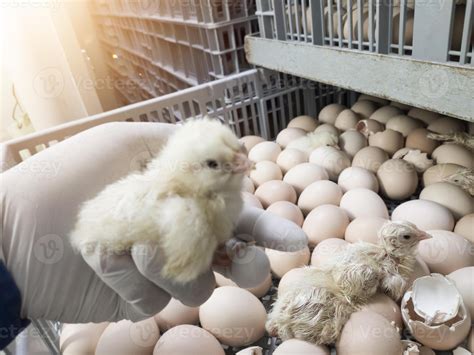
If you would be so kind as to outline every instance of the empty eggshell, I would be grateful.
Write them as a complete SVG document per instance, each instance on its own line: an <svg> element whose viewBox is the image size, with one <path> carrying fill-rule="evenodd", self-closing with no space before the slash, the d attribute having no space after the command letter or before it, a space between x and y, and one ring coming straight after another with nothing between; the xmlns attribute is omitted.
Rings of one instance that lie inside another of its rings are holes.
<svg viewBox="0 0 474 355"><path fill-rule="evenodd" d="M309 163L304 163L296 166L290 169L285 175L283 179L286 183L290 184L294 188L299 196L303 190L312 183L316 181L329 179L328 174L325 169L315 164Z"/></svg>
<svg viewBox="0 0 474 355"><path fill-rule="evenodd" d="M371 119L363 119L365 120L361 120L356 124L355 129L363 134L365 137L369 137L371 134L379 132L384 130L385 126L381 123L375 120Z"/></svg>
<svg viewBox="0 0 474 355"><path fill-rule="evenodd" d="M265 142L265 139L259 136L251 135L247 136L245 136L239 139L239 140L245 147L248 152L256 145L259 143L264 142Z"/></svg>
<svg viewBox="0 0 474 355"><path fill-rule="evenodd" d="M402 159L390 159L382 164L378 170L377 175L379 182L381 191L383 195L391 199L398 200L403 200L414 194L418 185L418 178L417 173L413 165Z"/></svg>
<svg viewBox="0 0 474 355"><path fill-rule="evenodd" d="M314 132L327 132L335 135L339 135L339 131L335 126L331 124L326 123L317 127Z"/></svg>
<svg viewBox="0 0 474 355"><path fill-rule="evenodd" d="M284 130L280 131L276 138L276 142L283 148L285 148L291 141L304 136L308 133L306 131L300 128L290 127L291 128L282 129Z"/></svg>
<svg viewBox="0 0 474 355"><path fill-rule="evenodd" d="M283 175L279 166L275 163L271 161L262 161L255 164L254 168L250 172L250 178L256 187L268 181L273 180L282 180Z"/></svg>
<svg viewBox="0 0 474 355"><path fill-rule="evenodd" d="M289 148L287 148L280 153L277 159L276 163L281 169L284 174L292 168L300 164L304 163L308 161L308 155L304 152L300 150Z"/></svg>
<svg viewBox="0 0 474 355"><path fill-rule="evenodd" d="M465 168L456 164L447 163L435 165L427 169L423 174L422 182L424 186L428 186L435 183L439 182L443 182L445 178L458 172Z"/></svg>
<svg viewBox="0 0 474 355"><path fill-rule="evenodd" d="M265 333L265 326L266 312L264 307L257 297L245 289L231 286L224 286L215 289L212 295L204 304L200 306L199 315L200 321L203 328L211 333L221 342L227 345L234 346L246 346L260 339Z"/></svg>
<svg viewBox="0 0 474 355"><path fill-rule="evenodd" d="M354 243L360 241L362 241L375 244L379 244L378 231L383 225L389 221L385 218L377 217L357 217L347 226L344 237L347 242Z"/></svg>
<svg viewBox="0 0 474 355"><path fill-rule="evenodd" d="M435 202L426 200L412 200L403 203L396 207L392 213L391 220L396 221L403 220L408 221L414 224L420 229L425 231L430 230L443 230L452 231L454 224L454 218L450 211L445 207Z"/></svg>
<svg viewBox="0 0 474 355"><path fill-rule="evenodd" d="M316 148L312 153L309 158L309 162L315 164L324 168L332 181L336 181L341 171L350 166L351 166L351 162L348 156L343 152L333 147L327 146Z"/></svg>
<svg viewBox="0 0 474 355"><path fill-rule="evenodd" d="M361 100L359 99L351 108L351 110L357 113L361 116L365 118L369 118L379 107L379 105L373 101L369 100Z"/></svg>
<svg viewBox="0 0 474 355"><path fill-rule="evenodd" d="M254 195L248 192L242 192L242 198L245 205L258 208L261 209L263 209L263 207L259 199Z"/></svg>
<svg viewBox="0 0 474 355"><path fill-rule="evenodd" d="M408 111L408 115L411 117L415 118L422 121L426 124L428 125L432 122L440 118L440 115L437 113L414 107Z"/></svg>
<svg viewBox="0 0 474 355"><path fill-rule="evenodd" d="M438 182L425 187L420 194L420 199L434 201L450 210L456 220L458 220L464 216L473 212L473 200L469 193L457 186L446 182Z"/></svg>
<svg viewBox="0 0 474 355"><path fill-rule="evenodd" d="M266 208L275 202L280 201L288 201L292 203L296 203L297 197L296 193L293 187L287 183L279 180L273 180L266 182L258 187L255 192L255 196L259 199L265 209Z"/></svg>
<svg viewBox="0 0 474 355"><path fill-rule="evenodd" d="M384 294L377 293L368 303L361 308L362 311L367 310L372 311L383 316L393 325L400 331L403 329L403 322L401 314L400 308L397 303L388 296Z"/></svg>
<svg viewBox="0 0 474 355"><path fill-rule="evenodd" d="M340 203L340 207L346 211L350 219L352 220L358 217L380 217L385 219L389 219L387 207L381 197L376 193L370 190L362 188L356 188L358 189L353 189L346 192L341 199Z"/></svg>
<svg viewBox="0 0 474 355"><path fill-rule="evenodd" d="M430 131L441 134L448 134L458 132L462 132L466 129L465 124L463 121L453 118L445 116L443 116L429 124L428 129Z"/></svg>
<svg viewBox="0 0 474 355"><path fill-rule="evenodd" d="M339 138L339 147L348 155L352 158L357 152L368 145L367 140L363 134L355 130L348 130L342 134Z"/></svg>
<svg viewBox="0 0 474 355"><path fill-rule="evenodd" d="M455 233L460 235L467 239L473 243L474 243L474 213L471 213L461 218L456 224L454 230Z"/></svg>
<svg viewBox="0 0 474 355"><path fill-rule="evenodd" d="M369 136L369 145L381 148L391 156L398 150L404 146L404 140L403 135L399 132L390 129L386 129L386 130L382 132L378 132L374 134Z"/></svg>
<svg viewBox="0 0 474 355"><path fill-rule="evenodd" d="M318 345L313 344L308 342L296 339L290 339L283 342L277 347L273 353L275 355L287 355L291 354L306 355L330 355L330 351L326 346Z"/></svg>
<svg viewBox="0 0 474 355"><path fill-rule="evenodd" d="M116 323L110 323L102 334L97 344L95 352L96 355L103 354L150 354L155 346L155 345L160 337L160 331L153 317L134 323L128 320L123 320Z"/></svg>
<svg viewBox="0 0 474 355"><path fill-rule="evenodd" d="M347 322L344 326L339 339L336 344L336 351L338 355L364 355L373 354L396 355L402 354L403 346L398 332L384 316L372 311L365 310L353 313Z"/></svg>
<svg viewBox="0 0 474 355"><path fill-rule="evenodd" d="M172 297L167 306L157 314L154 317L155 320L159 327L162 331L166 331L169 329L178 325L187 324L193 325L198 324L199 318L199 307L190 307L183 304L179 301L173 298Z"/></svg>
<svg viewBox="0 0 474 355"><path fill-rule="evenodd" d="M156 345L153 351L153 355L175 355L194 354L198 348L201 353L208 355L226 355L222 347L216 338L210 333L204 329L193 325L179 325L165 332Z"/></svg>
<svg viewBox="0 0 474 355"><path fill-rule="evenodd" d="M248 158L254 162L258 162L267 160L269 161L276 162L278 156L281 152L281 148L277 143L273 142L262 142L257 144L249 151Z"/></svg>
<svg viewBox="0 0 474 355"><path fill-rule="evenodd" d="M388 100L378 97L370 95L365 94L361 94L358 98L358 101L366 100L375 102L376 103L380 105L386 105L390 102Z"/></svg>
<svg viewBox="0 0 474 355"><path fill-rule="evenodd" d="M414 130L418 128L422 128L424 123L411 117L404 115L399 115L391 118L389 120L386 124L386 128L389 129L400 132L405 138Z"/></svg>
<svg viewBox="0 0 474 355"><path fill-rule="evenodd" d="M362 149L355 155L352 162L352 166L364 168L374 173L376 173L379 168L382 164L384 162L389 159L388 154L383 150L381 148L369 146Z"/></svg>
<svg viewBox="0 0 474 355"><path fill-rule="evenodd" d="M322 205L317 207L309 213L304 222L302 227L308 238L310 246L316 245L325 239L334 238L344 238L345 231L349 223L349 219L346 212L342 209L333 205Z"/></svg>
<svg viewBox="0 0 474 355"><path fill-rule="evenodd" d="M451 280L455 285L457 289L461 295L463 299L464 303L468 309L471 315L474 314L474 266L466 267L465 268L459 269L447 275L447 278Z"/></svg>
<svg viewBox="0 0 474 355"><path fill-rule="evenodd" d="M244 175L243 182L243 187L242 191L245 191L250 193L254 193L255 189L254 183L252 181L249 177L245 176Z"/></svg>
<svg viewBox="0 0 474 355"><path fill-rule="evenodd" d="M427 231L433 238L421 241L418 247L418 254L427 265L431 272L439 273L445 275L462 268L474 265L474 255L471 251L473 247L472 243L460 236L452 232L439 230Z"/></svg>
<svg viewBox="0 0 474 355"><path fill-rule="evenodd" d="M404 114L402 113L404 112L400 109L391 105L387 106L385 106L378 109L369 117L372 120L374 120L384 125L393 117Z"/></svg>
<svg viewBox="0 0 474 355"><path fill-rule="evenodd" d="M378 192L379 186L378 181L375 175L370 171L366 169L360 167L352 166L354 167L349 167L343 170L339 176L338 180L338 184L341 188L343 192L356 188L364 188Z"/></svg>
<svg viewBox="0 0 474 355"><path fill-rule="evenodd" d="M454 348L462 342L469 333L471 318L459 293L454 285L451 281L439 274L432 274L432 275L419 278L415 280L411 289L406 292L402 300L401 308L403 320L407 328L417 341L435 350L446 350Z"/></svg>
<svg viewBox="0 0 474 355"><path fill-rule="evenodd" d="M305 215L309 213L315 208L319 206L329 204L338 206L341 198L343 194L342 189L335 183L331 181L327 180L321 180L312 183L306 187L300 195L298 201L298 206Z"/></svg>
<svg viewBox="0 0 474 355"><path fill-rule="evenodd" d="M280 280L278 286L278 295L282 295L283 294L291 287L296 284L305 280L307 276L306 275L304 267L300 267L302 268L295 268L285 273L283 277Z"/></svg>
<svg viewBox="0 0 474 355"><path fill-rule="evenodd" d="M101 323L69 324L63 324L61 331L59 343L61 354L69 355L80 354L94 354L99 339L106 328L109 324L109 322L103 322Z"/></svg>
<svg viewBox="0 0 474 355"><path fill-rule="evenodd" d="M417 149L428 154L430 154L438 147L440 143L427 137L429 131L424 128L417 128L409 133L406 140L406 147L410 148Z"/></svg>
<svg viewBox="0 0 474 355"><path fill-rule="evenodd" d="M450 143L446 143L441 145L434 150L432 154L433 159L435 159L437 164L451 163L463 166L467 168L474 169L474 159L472 158L472 154L468 149L463 146L456 144Z"/></svg>
<svg viewBox="0 0 474 355"><path fill-rule="evenodd" d="M301 227L303 223L304 219L303 214L299 207L294 204L287 201L279 201L270 205L267 209L267 211L275 214L281 217L289 220Z"/></svg>
<svg viewBox="0 0 474 355"><path fill-rule="evenodd" d="M361 116L355 112L350 109L345 109L344 111L340 112L336 119L334 126L338 129L342 131L344 131L355 128L355 127L357 123L361 118Z"/></svg>
<svg viewBox="0 0 474 355"><path fill-rule="evenodd" d="M320 122L327 123L333 125L335 124L337 116L343 111L347 109L347 107L343 105L335 103L326 106L321 110L319 114L318 119Z"/></svg>
<svg viewBox="0 0 474 355"><path fill-rule="evenodd" d="M318 125L318 123L313 117L305 115L301 115L303 116L298 116L292 119L289 123L287 127L288 128L299 128L304 130L308 132L311 132L315 130Z"/></svg>
<svg viewBox="0 0 474 355"><path fill-rule="evenodd" d="M270 271L265 279L261 284L254 287L248 288L244 288L259 298L264 296L272 286L272 279ZM213 272L216 280L217 287L230 286L239 287L234 281L228 278L217 272Z"/></svg>
<svg viewBox="0 0 474 355"><path fill-rule="evenodd" d="M418 343L408 340L401 340L404 345L404 350L403 355L436 355L434 351Z"/></svg>
<svg viewBox="0 0 474 355"><path fill-rule="evenodd" d="M311 265L317 267L321 267L329 264L330 261L337 257L337 254L349 244L345 240L337 238L329 238L323 240L317 244L312 253L311 258Z"/></svg>
<svg viewBox="0 0 474 355"><path fill-rule="evenodd" d="M393 159L402 159L412 164L416 168L417 173L421 174L429 168L433 166L434 163L433 160L428 158L426 153L422 152L419 150L405 147L399 150L393 155Z"/></svg>
<svg viewBox="0 0 474 355"><path fill-rule="evenodd" d="M308 247L306 247L301 250L295 251L282 251L266 248L265 252L270 262L272 272L276 277L281 278L288 272L293 269L302 267L308 264L310 257L310 252Z"/></svg>

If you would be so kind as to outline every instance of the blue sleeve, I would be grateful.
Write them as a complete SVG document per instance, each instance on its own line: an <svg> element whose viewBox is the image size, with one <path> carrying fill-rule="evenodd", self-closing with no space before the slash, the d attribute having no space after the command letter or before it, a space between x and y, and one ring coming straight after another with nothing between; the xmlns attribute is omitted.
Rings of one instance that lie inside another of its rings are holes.
<svg viewBox="0 0 474 355"><path fill-rule="evenodd" d="M21 294L11 275L6 268L4 264L0 260L0 350L4 349L21 331L29 325L30 321L27 319L21 319L20 315L21 305Z"/></svg>

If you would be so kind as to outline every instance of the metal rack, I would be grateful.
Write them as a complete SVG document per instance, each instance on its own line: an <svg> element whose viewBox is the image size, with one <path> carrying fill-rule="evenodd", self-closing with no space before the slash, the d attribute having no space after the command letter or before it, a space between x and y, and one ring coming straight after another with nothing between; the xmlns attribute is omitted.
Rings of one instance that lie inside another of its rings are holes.
<svg viewBox="0 0 474 355"><path fill-rule="evenodd" d="M472 0L460 1L449 0L439 3L398 0L257 0L257 14L259 18L260 36L246 37L247 58L250 63L279 71L389 99L462 119L474 120L474 76L473 33L474 9Z"/></svg>

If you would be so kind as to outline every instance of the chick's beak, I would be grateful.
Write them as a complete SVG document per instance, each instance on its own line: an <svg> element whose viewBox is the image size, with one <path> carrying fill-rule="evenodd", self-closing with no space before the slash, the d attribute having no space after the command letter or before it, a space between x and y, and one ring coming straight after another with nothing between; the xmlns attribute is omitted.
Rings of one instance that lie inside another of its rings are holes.
<svg viewBox="0 0 474 355"><path fill-rule="evenodd" d="M248 171L253 167L254 163L247 158L246 154L240 152L235 154L232 164L232 173L238 174L242 174L247 172Z"/></svg>
<svg viewBox="0 0 474 355"><path fill-rule="evenodd" d="M421 240L425 240L433 238L430 234L421 231L418 235L418 238L421 242Z"/></svg>

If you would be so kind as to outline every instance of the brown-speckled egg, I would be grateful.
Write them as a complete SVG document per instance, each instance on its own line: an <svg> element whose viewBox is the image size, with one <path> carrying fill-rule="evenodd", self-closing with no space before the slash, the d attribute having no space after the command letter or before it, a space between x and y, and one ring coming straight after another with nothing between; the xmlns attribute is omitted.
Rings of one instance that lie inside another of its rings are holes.
<svg viewBox="0 0 474 355"><path fill-rule="evenodd" d="M430 154L438 147L440 143L427 137L427 134L430 132L424 128L417 128L409 133L406 140L406 147L410 148L417 149L428 154Z"/></svg>
<svg viewBox="0 0 474 355"><path fill-rule="evenodd" d="M296 203L297 197L296 193L293 187L287 183L279 180L272 180L264 183L257 188L255 192L255 196L259 199L265 209L266 208L275 202L280 201L288 201L292 203Z"/></svg>
<svg viewBox="0 0 474 355"><path fill-rule="evenodd" d="M296 251L282 251L266 248L265 252L270 262L271 271L276 277L281 278L288 272L293 269L302 267L308 264L310 257L310 252L308 247L305 247L304 249Z"/></svg>
<svg viewBox="0 0 474 355"><path fill-rule="evenodd" d="M381 197L376 193L370 190L362 188L356 188L358 189L353 189L346 192L341 199L340 203L340 207L346 211L350 219L352 220L358 217L380 217L385 219L389 219L387 207Z"/></svg>
<svg viewBox="0 0 474 355"><path fill-rule="evenodd" d="M285 147L292 141L298 138L300 138L306 135L308 131L302 130L304 129L293 127L289 127L291 128L282 129L284 130L280 131L276 138L276 142L283 148L287 148Z"/></svg>
<svg viewBox="0 0 474 355"><path fill-rule="evenodd" d="M388 155L383 149L376 147L369 146L362 149L355 155L352 162L352 166L364 168L374 173L376 173L379 168L385 161L389 159Z"/></svg>
<svg viewBox="0 0 474 355"><path fill-rule="evenodd" d="M341 198L343 194L343 192L340 186L333 182L328 180L319 180L321 181L316 181L307 186L300 195L298 201L298 206L305 215L306 215L310 212L315 208L321 205L329 204L338 206Z"/></svg>
<svg viewBox="0 0 474 355"><path fill-rule="evenodd" d="M320 122L327 123L333 125L335 124L337 116L343 111L347 109L347 107L343 105L335 103L334 104L330 104L326 106L321 110L319 114L318 119Z"/></svg>
<svg viewBox="0 0 474 355"><path fill-rule="evenodd" d="M409 197L414 194L418 185L418 176L415 167L411 164L402 159L391 159L382 164L377 172L377 176L379 181L381 191L383 195L391 199L398 200L402 200Z"/></svg>
<svg viewBox="0 0 474 355"><path fill-rule="evenodd" d="M425 187L438 182L441 182L447 177L460 171L464 169L464 167L460 165L448 163L441 164L435 165L427 169L423 174L422 182Z"/></svg>
<svg viewBox="0 0 474 355"><path fill-rule="evenodd" d="M245 147L248 152L256 145L259 143L264 142L265 142L265 139L259 136L251 135L247 136L245 136L239 139L239 140Z"/></svg>
<svg viewBox="0 0 474 355"><path fill-rule="evenodd" d="M446 116L442 116L429 124L428 129L433 132L441 134L449 134L457 132L464 132L466 127L464 122L460 120Z"/></svg>
<svg viewBox="0 0 474 355"><path fill-rule="evenodd" d="M344 239L336 238L329 238L323 240L317 244L312 253L311 260L311 265L317 267L321 267L329 264L330 261L341 251L349 244Z"/></svg>
<svg viewBox="0 0 474 355"><path fill-rule="evenodd" d="M392 214L391 219L394 221L407 221L415 224L418 228L426 231L429 230L443 230L452 231L454 224L454 218L451 212L445 207L435 202L426 200L412 200L403 203L396 207Z"/></svg>
<svg viewBox="0 0 474 355"><path fill-rule="evenodd" d="M361 133L355 130L348 130L342 134L339 138L339 146L348 156L352 158L357 152L368 145L368 142L365 136Z"/></svg>
<svg viewBox="0 0 474 355"><path fill-rule="evenodd" d="M430 111L414 107L408 111L408 115L411 117L418 119L422 121L426 124L428 125L436 120L440 118L440 114Z"/></svg>
<svg viewBox="0 0 474 355"><path fill-rule="evenodd" d="M302 212L299 207L292 203L287 201L279 201L270 205L267 209L267 211L275 214L281 217L289 220L301 227L304 221L304 217Z"/></svg>
<svg viewBox="0 0 474 355"><path fill-rule="evenodd" d="M342 131L344 131L355 128L355 127L357 123L362 117L358 114L350 109L347 109L341 112L340 112L336 119L334 126L338 129Z"/></svg>
<svg viewBox="0 0 474 355"><path fill-rule="evenodd" d="M404 115L393 116L386 124L386 129L391 129L400 132L405 138L413 131L418 128L422 128L424 124L420 121L411 117Z"/></svg>
<svg viewBox="0 0 474 355"><path fill-rule="evenodd" d="M351 161L347 154L333 147L329 146L324 146L316 149L312 152L309 158L309 162L315 164L324 168L332 181L337 181L340 172L351 165Z"/></svg>
<svg viewBox="0 0 474 355"><path fill-rule="evenodd" d="M301 115L303 116L298 116L292 119L289 123L287 127L288 128L299 128L304 130L308 132L311 132L315 130L318 125L318 122L313 117L305 115Z"/></svg>
<svg viewBox="0 0 474 355"><path fill-rule="evenodd" d="M470 169L474 169L474 160L472 154L468 149L463 146L456 144L450 143L446 143L441 145L434 150L432 154L433 159L435 159L437 164L450 163L457 164L465 167Z"/></svg>
<svg viewBox="0 0 474 355"><path fill-rule="evenodd" d="M349 217L345 211L337 206L331 205L321 205L312 210L305 219L302 227L308 238L310 246L316 245L325 239L334 238L344 238L344 234L349 222Z"/></svg>
<svg viewBox="0 0 474 355"><path fill-rule="evenodd" d="M403 135L399 132L389 129L384 130L386 131L376 133L369 136L369 145L381 148L391 156L398 150L404 146L404 140Z"/></svg>
<svg viewBox="0 0 474 355"><path fill-rule="evenodd" d="M358 100L353 106L352 104L351 110L357 113L361 116L365 118L369 118L379 107L379 105L373 101L369 100Z"/></svg>
<svg viewBox="0 0 474 355"><path fill-rule="evenodd" d="M403 111L400 109L391 105L387 106L385 106L378 109L372 114L369 118L378 122L385 125L391 118L403 114Z"/></svg>
<svg viewBox="0 0 474 355"><path fill-rule="evenodd" d="M296 166L290 169L285 175L283 179L286 183L290 184L294 188L298 195L308 186L312 183L316 181L329 179L329 176L325 169L315 164L311 163L304 163Z"/></svg>
<svg viewBox="0 0 474 355"><path fill-rule="evenodd" d="M347 168L343 170L339 176L338 180L338 184L341 188L343 192L356 188L364 188L372 190L378 193L379 186L378 181L375 175L370 171L366 169L359 167L353 166Z"/></svg>
<svg viewBox="0 0 474 355"><path fill-rule="evenodd" d="M278 156L281 152L281 148L277 143L273 142L262 142L257 144L249 151L248 156L250 160L254 162L267 161L271 161L276 162Z"/></svg>
<svg viewBox="0 0 474 355"><path fill-rule="evenodd" d="M460 235L474 243L474 213L473 213L466 215L459 220L457 222L454 229L454 232Z"/></svg>
<svg viewBox="0 0 474 355"><path fill-rule="evenodd" d="M282 172L279 166L275 163L271 161L262 161L255 164L254 168L250 172L250 178L254 184L257 187L266 182L272 180L281 180L283 176Z"/></svg>
<svg viewBox="0 0 474 355"><path fill-rule="evenodd" d="M420 200L426 200L433 201L445 207L450 210L456 220L457 220L468 214L473 213L474 206L473 199L468 192L457 186L446 182L439 182L428 186L423 189L420 194Z"/></svg>
<svg viewBox="0 0 474 355"><path fill-rule="evenodd" d="M284 174L292 168L300 164L307 162L309 157L306 153L300 150L289 148L287 148L280 153L277 159L276 163L281 169Z"/></svg>
<svg viewBox="0 0 474 355"><path fill-rule="evenodd" d="M345 240L352 243L362 241L375 244L379 244L378 232L383 225L388 222L388 219L379 217L358 217L351 221L351 222L346 229L345 234Z"/></svg>

